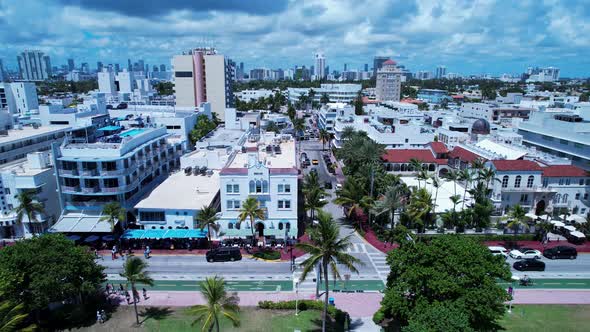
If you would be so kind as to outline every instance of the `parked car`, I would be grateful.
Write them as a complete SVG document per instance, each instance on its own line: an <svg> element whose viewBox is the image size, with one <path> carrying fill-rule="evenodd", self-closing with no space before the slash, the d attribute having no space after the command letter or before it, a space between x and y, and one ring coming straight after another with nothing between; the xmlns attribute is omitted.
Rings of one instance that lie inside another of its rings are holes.
<svg viewBox="0 0 590 332"><path fill-rule="evenodd" d="M544 256L550 259L576 259L577 257L577 252L576 248L568 246L557 246L552 248L546 249L543 252L543 256Z"/></svg>
<svg viewBox="0 0 590 332"><path fill-rule="evenodd" d="M332 183L330 181L326 181L324 185L324 189L332 189L333 187L332 188Z"/></svg>
<svg viewBox="0 0 590 332"><path fill-rule="evenodd" d="M206 259L208 262L221 261L232 261L241 260L242 256L239 248L233 247L223 247L210 250L206 253Z"/></svg>
<svg viewBox="0 0 590 332"><path fill-rule="evenodd" d="M312 162L313 165L318 165L319 163L319 161L317 159L313 159Z"/></svg>
<svg viewBox="0 0 590 332"><path fill-rule="evenodd" d="M542 256L541 252L537 250L529 248L519 248L521 249L516 249L512 250L509 254L512 258L516 259L531 258L540 259Z"/></svg>
<svg viewBox="0 0 590 332"><path fill-rule="evenodd" d="M496 256L502 256L505 258L509 257L508 256L508 252L506 248L499 246L489 246L488 248L493 255Z"/></svg>
<svg viewBox="0 0 590 332"><path fill-rule="evenodd" d="M338 183L336 185L336 190L342 190L342 184Z"/></svg>
<svg viewBox="0 0 590 332"><path fill-rule="evenodd" d="M539 260L535 259L524 259L519 261L518 261L513 264L513 268L519 271L545 271L545 263Z"/></svg>

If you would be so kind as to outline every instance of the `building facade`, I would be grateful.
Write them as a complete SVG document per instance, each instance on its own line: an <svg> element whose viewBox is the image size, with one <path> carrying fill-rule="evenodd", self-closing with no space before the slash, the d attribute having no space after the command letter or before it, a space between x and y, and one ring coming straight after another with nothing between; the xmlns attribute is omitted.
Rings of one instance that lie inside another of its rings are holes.
<svg viewBox="0 0 590 332"><path fill-rule="evenodd" d="M382 68L377 71L376 84L376 98L381 101L400 101L401 85L401 73L398 69L395 61L390 59L382 63Z"/></svg>
<svg viewBox="0 0 590 332"><path fill-rule="evenodd" d="M53 73L49 56L45 56L41 51L35 50L26 50L17 56L17 60L20 76L23 80L30 81L40 81L49 79Z"/></svg>
<svg viewBox="0 0 590 332"><path fill-rule="evenodd" d="M315 62L314 71L314 75L316 80L320 80L325 79L326 75L326 59L323 53L316 53L314 57Z"/></svg>

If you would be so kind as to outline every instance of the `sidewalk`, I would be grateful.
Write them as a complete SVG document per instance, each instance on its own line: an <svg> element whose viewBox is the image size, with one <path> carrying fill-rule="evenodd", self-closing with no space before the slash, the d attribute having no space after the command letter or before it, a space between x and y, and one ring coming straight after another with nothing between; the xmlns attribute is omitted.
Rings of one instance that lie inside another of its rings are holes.
<svg viewBox="0 0 590 332"><path fill-rule="evenodd" d="M590 304L590 290L566 290L544 289L543 290L537 289L516 289L514 295L514 304Z"/></svg>

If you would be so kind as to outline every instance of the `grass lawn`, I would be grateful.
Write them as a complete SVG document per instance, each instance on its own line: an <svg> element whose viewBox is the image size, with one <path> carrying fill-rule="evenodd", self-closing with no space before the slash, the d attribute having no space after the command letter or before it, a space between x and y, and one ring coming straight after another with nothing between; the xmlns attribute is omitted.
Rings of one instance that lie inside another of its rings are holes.
<svg viewBox="0 0 590 332"><path fill-rule="evenodd" d="M590 331L590 305L515 305L512 310L512 314L508 314L500 323L507 331L528 332L558 331L565 332Z"/></svg>

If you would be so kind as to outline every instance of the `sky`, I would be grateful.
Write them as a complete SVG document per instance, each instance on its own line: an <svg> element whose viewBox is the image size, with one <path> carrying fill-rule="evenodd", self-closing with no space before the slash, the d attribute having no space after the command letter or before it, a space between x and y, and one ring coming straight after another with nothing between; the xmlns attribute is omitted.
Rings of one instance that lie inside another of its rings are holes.
<svg viewBox="0 0 590 332"><path fill-rule="evenodd" d="M50 55L54 66L65 64L68 58L76 58L76 65L87 61L93 69L97 62L126 64L129 57L133 62L142 59L149 64L169 64L173 55L200 46L215 46L219 52L238 62L244 62L247 69L258 67L273 68L291 68L295 65L312 65L314 53L323 52L330 70L342 70L345 63L352 69L361 68L367 62L371 68L374 55L389 56L412 71L434 70L437 65L445 65L448 72L467 74L484 74L521 73L529 66L555 66L560 68L562 77L590 77L590 9L587 0L476 0L472 1L426 0L164 0L0 0L0 57L8 67L15 68L17 54L26 49L39 49Z"/></svg>

